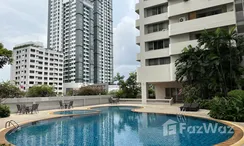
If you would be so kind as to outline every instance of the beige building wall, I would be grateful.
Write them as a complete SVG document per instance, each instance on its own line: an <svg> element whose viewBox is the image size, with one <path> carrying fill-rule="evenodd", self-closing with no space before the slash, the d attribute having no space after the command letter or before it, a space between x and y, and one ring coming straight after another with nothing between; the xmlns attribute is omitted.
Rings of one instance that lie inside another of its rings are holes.
<svg viewBox="0 0 244 146"><path fill-rule="evenodd" d="M197 46L197 34L206 29L215 29L219 27L223 27L228 28L236 25L236 17L234 0L192 0L188 1L180 0L139 0L135 7L136 11L140 17L136 22L136 28L140 31L140 35L135 38L137 43L140 47L140 53L137 54L137 61L141 62L137 70L138 74L137 81L141 83L142 91L142 100L145 104L148 97L148 84L153 84L155 87L155 91L156 99L170 98L169 96L174 96L174 98L178 98L177 94L181 86L179 83L175 82L175 62L184 48L191 44L193 47ZM148 43L162 40L169 39L169 45L167 47L150 50ZM154 26L161 23L167 23L168 27L148 34L148 25L153 25ZM171 62L159 61L157 65L150 63L157 58L169 58ZM155 9L153 13L158 12L157 14L147 17L148 11L154 9ZM207 14L205 17L201 14ZM160 10L156 9L160 7Z"/></svg>

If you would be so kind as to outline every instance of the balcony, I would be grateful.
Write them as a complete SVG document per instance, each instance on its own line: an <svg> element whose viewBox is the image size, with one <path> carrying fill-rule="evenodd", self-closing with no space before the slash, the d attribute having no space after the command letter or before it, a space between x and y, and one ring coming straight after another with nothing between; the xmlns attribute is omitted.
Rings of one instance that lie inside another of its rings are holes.
<svg viewBox="0 0 244 146"><path fill-rule="evenodd" d="M135 7L135 11L138 15L139 14L139 10L140 6L139 3L136 3Z"/></svg>
<svg viewBox="0 0 244 146"><path fill-rule="evenodd" d="M136 44L140 46L140 36L137 36L136 39Z"/></svg>
<svg viewBox="0 0 244 146"><path fill-rule="evenodd" d="M145 55L145 59L159 58L164 57L168 57L169 55L169 48L163 48L165 49L161 49L150 51L145 52L144 57Z"/></svg>
<svg viewBox="0 0 244 146"><path fill-rule="evenodd" d="M169 17L175 16L178 15L195 11L207 8L218 6L234 2L234 0L189 0L191 1L183 2L183 1L179 3L171 5L169 5Z"/></svg>
<svg viewBox="0 0 244 146"><path fill-rule="evenodd" d="M140 20L138 18L136 21L136 27L139 31L140 27Z"/></svg>
<svg viewBox="0 0 244 146"><path fill-rule="evenodd" d="M214 28L228 26L237 24L236 23L235 12L233 11L229 12L228 12L216 15L200 18L186 21L172 24L169 26L170 30L170 36L176 35L183 34L191 32L200 31L206 29L210 29Z"/></svg>
<svg viewBox="0 0 244 146"><path fill-rule="evenodd" d="M158 5L163 4L168 2L168 0L147 0L149 1L144 1L143 5L144 7L145 8L146 8Z"/></svg>
<svg viewBox="0 0 244 146"><path fill-rule="evenodd" d="M169 53L170 55L174 55L181 54L181 53L184 48L190 46L188 45L192 45L192 47L196 47L198 43L197 40L190 40L188 41L181 42L177 43L174 43L170 44L170 48Z"/></svg>
<svg viewBox="0 0 244 146"><path fill-rule="evenodd" d="M141 60L141 54L139 53L137 53L136 61L140 62Z"/></svg>
<svg viewBox="0 0 244 146"><path fill-rule="evenodd" d="M144 19L143 21L145 25L159 22L164 21L168 21L168 13L163 13L161 14L152 16L144 18Z"/></svg>
<svg viewBox="0 0 244 146"><path fill-rule="evenodd" d="M166 28L165 30L161 31L148 34L144 35L144 41L146 42L150 42L151 41L165 39L169 38L169 32Z"/></svg>
<svg viewBox="0 0 244 146"><path fill-rule="evenodd" d="M151 66L140 67L137 69L138 77L138 82L167 82L171 80L171 65L169 64L165 65Z"/></svg>

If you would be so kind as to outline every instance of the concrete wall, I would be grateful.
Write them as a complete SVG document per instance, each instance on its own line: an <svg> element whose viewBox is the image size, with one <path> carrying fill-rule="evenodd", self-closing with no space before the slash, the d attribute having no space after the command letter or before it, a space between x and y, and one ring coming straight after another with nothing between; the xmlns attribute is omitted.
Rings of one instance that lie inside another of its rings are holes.
<svg viewBox="0 0 244 146"><path fill-rule="evenodd" d="M105 95L103 96L79 96L61 97L45 97L27 98L12 98L6 99L3 103L9 106L12 113L16 112L17 110L16 104L25 104L28 106L32 105L34 103L38 103L39 105L39 110L44 110L59 109L59 101L61 100L65 102L72 101L70 100L74 101L73 106L76 107L84 106L88 105L105 104L109 103L108 100L111 96L109 95Z"/></svg>

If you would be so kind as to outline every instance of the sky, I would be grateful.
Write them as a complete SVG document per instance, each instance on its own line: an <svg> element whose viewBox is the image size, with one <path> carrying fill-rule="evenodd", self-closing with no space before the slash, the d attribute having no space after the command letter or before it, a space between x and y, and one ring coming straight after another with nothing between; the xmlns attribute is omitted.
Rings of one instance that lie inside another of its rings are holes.
<svg viewBox="0 0 244 146"><path fill-rule="evenodd" d="M0 21L1 19L0 28L0 42L4 44L5 48L11 50L17 44L18 44L30 41L39 41L44 43L45 47L47 43L47 31L48 9L48 0L2 0L0 7ZM136 45L136 36L139 35L139 31L135 27L135 21L138 17L134 9L135 5L138 0L113 0L113 27L114 57L114 75L119 72L119 73L128 77L129 72L135 71L139 64L136 60L136 54L139 53L139 46ZM1 69L0 70L0 81L5 81L10 80L10 66L8 65Z"/></svg>

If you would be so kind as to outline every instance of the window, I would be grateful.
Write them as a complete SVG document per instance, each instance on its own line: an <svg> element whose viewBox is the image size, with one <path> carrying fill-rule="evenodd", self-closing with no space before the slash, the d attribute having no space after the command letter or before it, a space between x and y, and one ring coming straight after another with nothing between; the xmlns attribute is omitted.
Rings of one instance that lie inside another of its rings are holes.
<svg viewBox="0 0 244 146"><path fill-rule="evenodd" d="M164 39L166 40L160 40L151 42L147 42L146 45L146 51L158 50L159 49L169 48L169 43L170 43L169 39Z"/></svg>
<svg viewBox="0 0 244 146"><path fill-rule="evenodd" d="M168 29L169 22L167 21L168 22L163 22L147 25L145 27L145 34L148 34L161 31L165 30L169 30Z"/></svg>
<svg viewBox="0 0 244 146"><path fill-rule="evenodd" d="M152 66L159 65L170 64L171 63L170 58L171 57L163 57L165 58L160 58L148 59L146 60L147 64L147 66Z"/></svg>
<svg viewBox="0 0 244 146"><path fill-rule="evenodd" d="M161 5L153 7L152 7L145 9L145 17L150 17L151 16L160 14L165 13L168 11L168 5L166 4L167 5L163 4L165 5Z"/></svg>

